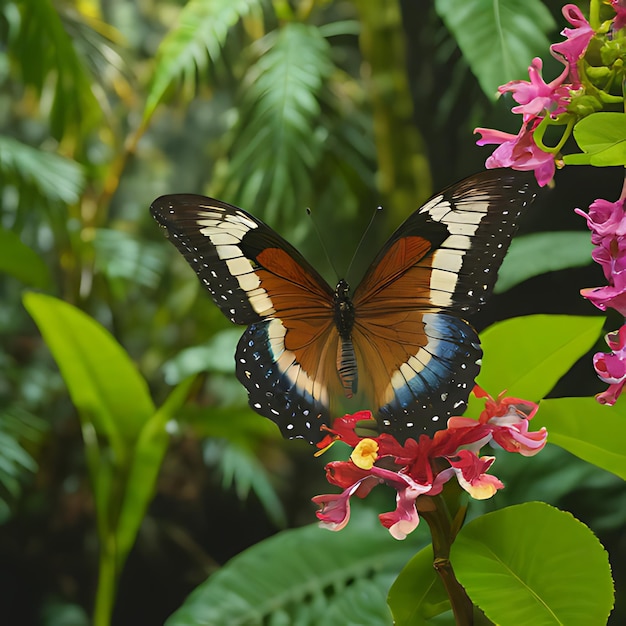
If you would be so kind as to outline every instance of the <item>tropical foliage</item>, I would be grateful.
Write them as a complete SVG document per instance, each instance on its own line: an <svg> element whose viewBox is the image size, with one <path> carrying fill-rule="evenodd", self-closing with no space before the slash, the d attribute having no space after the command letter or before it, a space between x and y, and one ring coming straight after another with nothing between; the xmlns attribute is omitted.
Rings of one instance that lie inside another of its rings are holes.
<svg viewBox="0 0 626 626"><path fill-rule="evenodd" d="M148 216L148 206L161 193L204 192L245 208L275 227L332 277L305 209L309 206L336 268L345 271L375 206L384 205L383 220L365 242L372 248L431 192L482 168L487 153L474 146L473 126L515 127L506 105L493 99L499 84L525 76L532 57L546 54L560 22L560 3L535 0L443 0L409 3L332 0L164 0L128 1L4 0L0 5L0 339L0 550L4 583L1 622L25 624L160 624L258 623L391 623L390 605L397 623L424 624L447 609L440 584L425 587L419 605L407 601L416 580L435 580L426 531L403 543L395 542L362 506L347 529L335 535L308 525L315 518L310 498L323 488L323 464L303 442L283 441L272 424L251 412L234 374L233 352L240 332L228 325ZM503 269L497 295L474 322L481 329L505 318L549 312L492 326L482 337L487 360L479 381L487 388L544 401L536 420L549 429L551 445L537 459L497 459L506 489L489 503L470 507L470 516L498 507L464 527L452 555L460 580L487 614L510 616L485 584L472 578L471 556L477 548L524 572L528 595L539 594L545 581L537 563L517 563L510 546L482 542L504 524L513 538L530 528L562 524L564 536L541 535L535 546L549 572L566 566L549 551L560 539L584 545L584 568L606 570L606 555L595 538L569 515L527 500L540 500L571 512L595 532L608 550L618 591L612 624L625 620L623 531L626 515L623 403L607 410L590 397L603 389L588 361L604 320L577 292L602 276L591 264L588 230L572 209L619 191L619 173L565 169L551 196L528 217ZM589 594L602 612L610 604L609 581L598 575ZM563 589L551 587L543 606L560 615ZM573 576L566 597L584 597L587 578ZM519 623L529 622L527 595L514 606ZM511 598L518 590L509 571L501 591ZM493 558L485 566L491 581L502 574ZM590 623L585 608L572 603L569 608L586 622ZM371 258L361 251L354 264L362 270Z"/></svg>

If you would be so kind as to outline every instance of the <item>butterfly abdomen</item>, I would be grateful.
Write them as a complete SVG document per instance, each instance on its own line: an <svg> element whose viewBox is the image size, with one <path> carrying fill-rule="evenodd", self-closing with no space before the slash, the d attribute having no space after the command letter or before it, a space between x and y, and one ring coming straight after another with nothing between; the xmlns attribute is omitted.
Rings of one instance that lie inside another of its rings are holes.
<svg viewBox="0 0 626 626"><path fill-rule="evenodd" d="M352 332L355 321L355 309L351 298L349 284L342 278L338 283L333 297L334 311L334 320L339 336L336 365L338 374L346 397L350 398L358 391L358 375L356 355L352 341Z"/></svg>

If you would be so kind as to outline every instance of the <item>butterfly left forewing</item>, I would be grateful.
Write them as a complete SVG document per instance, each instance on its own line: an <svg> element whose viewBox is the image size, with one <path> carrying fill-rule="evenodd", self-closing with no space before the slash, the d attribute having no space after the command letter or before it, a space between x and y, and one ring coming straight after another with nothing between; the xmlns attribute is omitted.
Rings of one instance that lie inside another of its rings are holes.
<svg viewBox="0 0 626 626"><path fill-rule="evenodd" d="M493 288L499 267L507 250L522 210L535 196L532 174L502 170L490 170L465 180L437 195L414 213L396 230L370 267L354 296L356 315L354 339L373 402L378 408L379 420L384 429L405 436L422 432L431 433L444 426L449 415L462 413L477 374L482 353L476 333L463 318L479 309Z"/></svg>

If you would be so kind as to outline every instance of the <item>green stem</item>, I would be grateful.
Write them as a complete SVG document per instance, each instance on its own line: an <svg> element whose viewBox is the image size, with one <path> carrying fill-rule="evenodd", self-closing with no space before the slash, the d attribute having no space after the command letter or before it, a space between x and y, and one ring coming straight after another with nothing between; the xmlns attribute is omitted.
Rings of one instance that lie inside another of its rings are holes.
<svg viewBox="0 0 626 626"><path fill-rule="evenodd" d="M590 25L594 31L598 30L601 24L600 17L600 0L590 0L590 8L589 21Z"/></svg>
<svg viewBox="0 0 626 626"><path fill-rule="evenodd" d="M473 604L462 585L456 579L450 559L450 549L455 537L452 521L444 499L440 496L430 497L425 501L420 503L419 512L428 524L431 532L434 558L433 565L445 588L449 598L457 626L472 626L474 622L473 616L474 612Z"/></svg>
<svg viewBox="0 0 626 626"><path fill-rule="evenodd" d="M93 618L93 626L110 626L117 585L117 574L115 544L115 537L109 536L106 541L101 545L99 561L99 574Z"/></svg>

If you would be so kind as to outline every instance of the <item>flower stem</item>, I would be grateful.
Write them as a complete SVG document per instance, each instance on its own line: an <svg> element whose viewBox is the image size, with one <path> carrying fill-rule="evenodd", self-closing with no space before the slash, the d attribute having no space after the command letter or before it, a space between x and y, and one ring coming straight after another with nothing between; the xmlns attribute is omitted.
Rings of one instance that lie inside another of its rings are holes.
<svg viewBox="0 0 626 626"><path fill-rule="evenodd" d="M418 499L418 509L421 516L428 524L431 532L434 558L433 565L445 588L449 598L457 626L472 626L474 622L473 616L474 610L473 604L462 585L457 581L450 559L450 549L455 537L452 520L445 500L440 496L431 497Z"/></svg>

